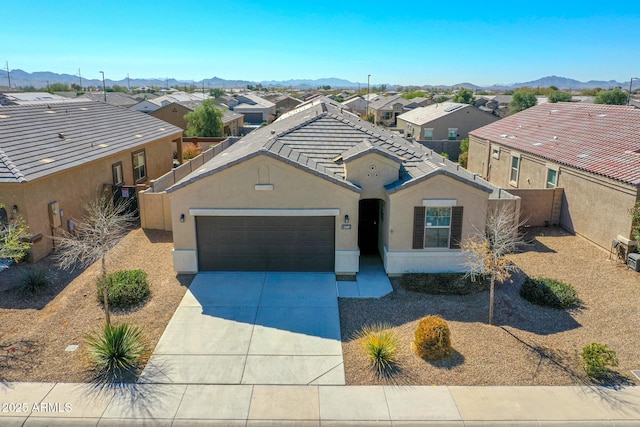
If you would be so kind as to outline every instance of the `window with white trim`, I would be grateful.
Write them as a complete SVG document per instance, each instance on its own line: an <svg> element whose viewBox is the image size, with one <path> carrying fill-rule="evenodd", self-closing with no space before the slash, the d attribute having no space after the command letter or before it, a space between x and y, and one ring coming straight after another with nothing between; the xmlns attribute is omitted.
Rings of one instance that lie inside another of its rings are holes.
<svg viewBox="0 0 640 427"><path fill-rule="evenodd" d="M132 153L133 172L134 180L137 183L143 181L147 179L146 162L145 149Z"/></svg>
<svg viewBox="0 0 640 427"><path fill-rule="evenodd" d="M547 169L546 184L546 188L552 188L550 189L556 188L557 184L557 179L558 171L554 169Z"/></svg>
<svg viewBox="0 0 640 427"><path fill-rule="evenodd" d="M511 160L510 179L510 184L517 186L519 174L520 161L520 157L516 156L512 156Z"/></svg>
<svg viewBox="0 0 640 427"><path fill-rule="evenodd" d="M433 140L433 128L427 128L425 129L424 130L424 140Z"/></svg>
<svg viewBox="0 0 640 427"><path fill-rule="evenodd" d="M442 247L447 248L449 247L449 243L451 220L451 207L426 207L425 214L425 230L424 247L427 248Z"/></svg>
<svg viewBox="0 0 640 427"><path fill-rule="evenodd" d="M112 164L112 169L113 185L117 187L123 185L124 183L122 164L122 161Z"/></svg>

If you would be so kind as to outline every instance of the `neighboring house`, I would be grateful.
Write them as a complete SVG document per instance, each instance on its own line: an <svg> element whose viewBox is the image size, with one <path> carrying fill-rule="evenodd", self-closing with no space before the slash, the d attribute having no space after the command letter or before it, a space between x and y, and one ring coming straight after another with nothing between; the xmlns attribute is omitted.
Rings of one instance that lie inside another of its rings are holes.
<svg viewBox="0 0 640 427"><path fill-rule="evenodd" d="M127 94L119 92L106 92L106 102L109 104L121 107L128 108L140 102L134 96ZM99 102L104 102L104 92L87 92L77 97L79 99L89 100Z"/></svg>
<svg viewBox="0 0 640 427"><path fill-rule="evenodd" d="M0 93L0 106L13 105L19 105L35 103L60 102L68 102L70 99L59 95L51 94L47 92L15 92L11 93Z"/></svg>
<svg viewBox="0 0 640 427"><path fill-rule="evenodd" d="M270 125L255 130L201 166L166 190L171 206L171 220L174 239L174 269L179 272L222 270L326 271L350 275L358 273L361 253L381 256L387 273L465 271L466 254L459 248L461 240L484 227L487 211L495 206L504 204L519 212L519 199L496 187L418 144L409 142L354 115L326 100L322 99L291 111Z"/></svg>
<svg viewBox="0 0 640 427"><path fill-rule="evenodd" d="M276 110L278 116L292 110L302 103L303 101L285 94L276 94L278 95L264 98L269 101L274 103Z"/></svg>
<svg viewBox="0 0 640 427"><path fill-rule="evenodd" d="M201 105L201 101L193 101L186 103L182 103L176 102L165 105L148 114L180 128L186 131L187 127L187 122L185 118L186 114L194 110ZM224 107L219 107L224 113L222 118L223 128L223 136L239 136L243 124L243 115L229 110Z"/></svg>
<svg viewBox="0 0 640 427"><path fill-rule="evenodd" d="M32 257L36 260L48 254L53 247L52 235L58 227L72 232L74 222L81 218L83 205L105 188L118 190L118 196L134 197L136 185L145 185L151 179L159 177L172 169L172 142L181 138L181 129L149 116L103 103L87 101L83 102L0 107L0 201L24 217L28 223L33 237Z"/></svg>
<svg viewBox="0 0 640 427"><path fill-rule="evenodd" d="M145 99L129 107L131 110L149 113L169 104L178 103L192 107L200 103L205 99L209 99L208 95L200 93L186 93L177 91L170 94L159 96L152 99Z"/></svg>
<svg viewBox="0 0 640 427"><path fill-rule="evenodd" d="M365 116L367 107L367 101L360 96L355 96L350 98L343 101L342 105L347 108L354 113L360 116Z"/></svg>
<svg viewBox="0 0 640 427"><path fill-rule="evenodd" d="M517 189L563 189L559 220L560 225L570 231L581 235L607 249L618 235L630 238L632 222L627 210L638 201L638 186L640 182L640 110L633 107L578 103L548 103L533 107L471 132L468 165L470 171L480 174L496 185ZM522 202L524 207L526 197L518 192L523 198ZM531 214L538 214L533 206ZM538 202L537 208L543 209Z"/></svg>
<svg viewBox="0 0 640 427"><path fill-rule="evenodd" d="M244 93L242 94L234 95L232 99L227 104L229 108L237 113L243 114L245 123L256 124L260 124L265 122L269 123L274 119L276 112L276 107L274 103L251 93Z"/></svg>
<svg viewBox="0 0 640 427"><path fill-rule="evenodd" d="M384 96L376 98L368 104L368 115L372 115L374 119L374 123L381 124L385 126L396 126L396 120L398 116L406 111L405 106L411 103L410 101L398 95L388 97Z"/></svg>
<svg viewBox="0 0 640 427"><path fill-rule="evenodd" d="M429 148L441 152L447 152L452 160L458 160L460 140L467 138L470 131L494 122L499 118L470 105L450 102L443 103L435 104L424 107L420 107L397 116L397 129L403 131L406 138L413 138L422 142Z"/></svg>
<svg viewBox="0 0 640 427"><path fill-rule="evenodd" d="M420 97L416 97L408 100L408 104L404 108L408 110L413 109L421 107L425 107L429 105L435 104L434 100L430 98Z"/></svg>

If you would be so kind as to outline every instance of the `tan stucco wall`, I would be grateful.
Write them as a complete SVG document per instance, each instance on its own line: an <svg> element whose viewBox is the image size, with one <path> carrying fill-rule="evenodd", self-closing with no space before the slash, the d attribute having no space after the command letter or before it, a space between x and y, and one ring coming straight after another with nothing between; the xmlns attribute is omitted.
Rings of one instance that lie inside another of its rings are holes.
<svg viewBox="0 0 640 427"><path fill-rule="evenodd" d="M149 115L165 121L178 127L186 131L187 124L184 116L193 110L191 110L179 104L171 104L164 107L162 107L148 114Z"/></svg>
<svg viewBox="0 0 640 427"><path fill-rule="evenodd" d="M399 170L400 164L388 158L376 153L370 153L344 163L345 165L346 178L350 181L362 187L361 199L378 199L387 200L387 193L384 186L399 180Z"/></svg>
<svg viewBox="0 0 640 427"><path fill-rule="evenodd" d="M125 185L134 185L131 153L144 147L146 154L147 174L148 178L155 178L169 171L172 167L172 158L171 139L167 138L80 166L27 183L19 184L0 184L0 201L10 206L17 203L20 212L29 224L32 236L41 233L45 236L51 236L52 232L49 219L49 202L57 201L64 214L61 218L62 228L67 231L69 218L81 219L84 204L98 195L104 184L112 184L112 164L122 161ZM53 239L46 237L32 247L32 256L36 260L46 255L53 249ZM9 200L19 200L14 203Z"/></svg>
<svg viewBox="0 0 640 427"><path fill-rule="evenodd" d="M244 208L259 209L270 208L274 209L337 208L341 211L336 221L336 250L357 250L357 221L353 221L351 230L341 229L344 215L354 218L358 218L358 209L359 193L330 182L305 171L265 155L261 155L190 184L169 194L172 208L172 220L174 235L174 249L179 250L193 250L197 249L195 234L195 219L189 213L189 208ZM255 189L255 184L273 184L273 191L259 191ZM185 223L180 223L180 214L185 214Z"/></svg>
<svg viewBox="0 0 640 427"><path fill-rule="evenodd" d="M637 187L593 174L545 160L526 153L520 153L495 143L489 143L471 136L470 143L468 170L484 175L493 184L504 187L508 192L510 188L530 189L530 188L546 188L547 169L550 167L558 170L557 187L563 189L560 225L570 231L581 235L606 249L610 248L612 240L619 235L630 238L631 219L627 212L628 207L633 206L638 196ZM509 182L511 163L511 159L514 154L520 156L520 170L517 185ZM494 158L491 153L492 148L500 148L499 159Z"/></svg>
<svg viewBox="0 0 640 427"><path fill-rule="evenodd" d="M613 239L620 235L627 238L631 238L631 218L627 210L635 204L637 197L637 188L630 185L626 185L604 178L595 176L582 172L562 168L558 180L560 185L564 190L560 224L569 231L576 232L606 249L610 248Z"/></svg>
<svg viewBox="0 0 640 427"><path fill-rule="evenodd" d="M393 251L413 251L412 244L414 207L423 206L422 199L456 199L456 206L464 206L463 215L463 224L462 235L463 239L482 228L485 223L489 193L471 186L447 176L439 175L415 185L390 195L391 204L388 218L389 235L388 250ZM429 248L422 251L430 251Z"/></svg>

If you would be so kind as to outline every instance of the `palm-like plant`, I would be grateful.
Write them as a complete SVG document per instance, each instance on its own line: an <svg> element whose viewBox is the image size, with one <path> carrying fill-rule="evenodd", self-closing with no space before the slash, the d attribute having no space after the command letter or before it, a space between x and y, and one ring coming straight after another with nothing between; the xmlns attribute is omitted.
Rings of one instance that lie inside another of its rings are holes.
<svg viewBox="0 0 640 427"><path fill-rule="evenodd" d="M95 331L87 335L85 339L89 349L89 356L94 366L98 378L106 380L116 380L137 370L139 359L147 353L147 347L144 342L143 332L140 328L126 323L120 324L105 324L101 331Z"/></svg>

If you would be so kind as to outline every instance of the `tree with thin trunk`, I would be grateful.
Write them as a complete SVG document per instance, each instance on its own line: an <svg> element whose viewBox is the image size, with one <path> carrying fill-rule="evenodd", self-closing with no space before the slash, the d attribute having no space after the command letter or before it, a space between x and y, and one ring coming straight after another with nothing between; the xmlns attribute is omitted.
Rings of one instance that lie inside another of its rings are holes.
<svg viewBox="0 0 640 427"><path fill-rule="evenodd" d="M71 269L78 265L86 268L97 261L101 261L101 277L106 323L110 325L110 318L108 298L106 258L108 253L127 233L135 219L135 215L128 210L128 203L124 202L117 203L109 196L103 196L86 204L83 219L76 224L73 232L60 231L61 235L54 237L56 245L56 256L59 266L64 269Z"/></svg>
<svg viewBox="0 0 640 427"><path fill-rule="evenodd" d="M494 319L494 307L495 285L496 281L503 283L510 278L512 273L518 268L508 259L508 255L517 251L524 241L519 229L526 221L519 222L519 215L512 206L504 205L493 209L488 213L484 232L478 232L463 240L461 246L463 250L467 252L467 259L468 275L482 275L489 278L490 284L489 323L493 325Z"/></svg>

